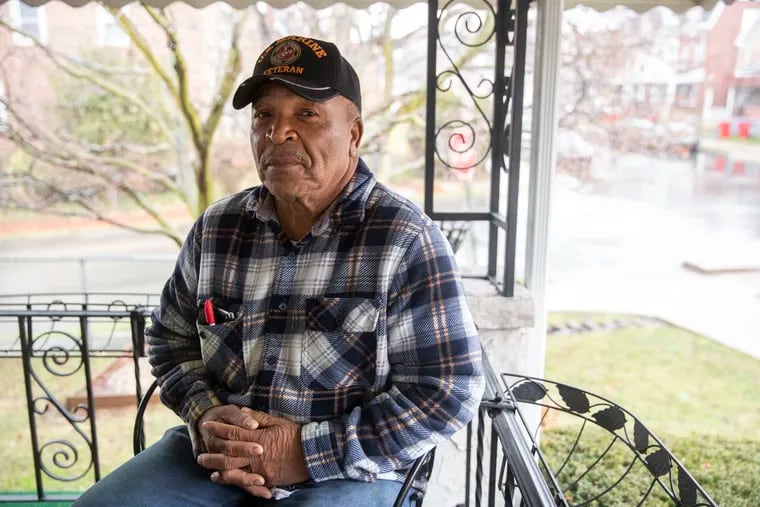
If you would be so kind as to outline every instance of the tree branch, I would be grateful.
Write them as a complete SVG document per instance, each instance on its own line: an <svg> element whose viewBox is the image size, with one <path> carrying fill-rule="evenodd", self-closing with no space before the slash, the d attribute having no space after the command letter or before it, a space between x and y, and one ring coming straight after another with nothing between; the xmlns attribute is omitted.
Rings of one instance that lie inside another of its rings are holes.
<svg viewBox="0 0 760 507"><path fill-rule="evenodd" d="M143 4L144 9L165 34L167 38L167 44L174 57L174 68L178 86L176 85L166 76L167 85L172 93L182 114L186 121L196 148L199 152L207 150L207 142L204 135L199 116L189 97L189 84L187 66L176 34L170 21L162 14L163 10L158 10ZM152 52L150 56L155 59Z"/></svg>
<svg viewBox="0 0 760 507"><path fill-rule="evenodd" d="M236 80L241 71L241 57L239 47L239 40L242 27L247 20L249 11L246 9L238 18L233 26L230 43L230 48L228 52L224 68L224 73L220 81L218 90L214 95L214 100L203 128L204 136L206 140L210 143L221 119L224 108L231 94Z"/></svg>
<svg viewBox="0 0 760 507"><path fill-rule="evenodd" d="M34 45L40 49L50 60L57 67L71 77L88 81L107 92L131 102L136 106L156 123L164 136L169 140L173 136L164 119L155 114L154 108L137 95L132 93L125 88L110 80L106 79L95 73L88 70L86 66L78 63L72 65L73 59L62 57L33 36L12 26L0 17L0 25L9 31L23 35L33 41Z"/></svg>

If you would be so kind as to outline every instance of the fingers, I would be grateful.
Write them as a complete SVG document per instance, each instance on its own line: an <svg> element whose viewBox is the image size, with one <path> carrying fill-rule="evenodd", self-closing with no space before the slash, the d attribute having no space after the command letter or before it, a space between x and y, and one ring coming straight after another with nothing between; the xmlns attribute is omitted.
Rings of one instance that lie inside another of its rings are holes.
<svg viewBox="0 0 760 507"><path fill-rule="evenodd" d="M251 487L242 488L250 494L254 496L260 497L266 499L272 499L272 494L270 489L266 487L260 486L255 486Z"/></svg>
<svg viewBox="0 0 760 507"><path fill-rule="evenodd" d="M209 450L229 456L236 457L243 457L248 458L262 454L264 451L261 444L257 442L253 442L249 440L240 440L228 439L216 436L212 433L208 441L209 446Z"/></svg>
<svg viewBox="0 0 760 507"><path fill-rule="evenodd" d="M264 486L265 481L263 476L259 474L250 472L238 468L233 470L219 471L210 474L211 481L217 484L230 485L234 485L242 488L254 496L270 499L272 495L270 489Z"/></svg>
<svg viewBox="0 0 760 507"><path fill-rule="evenodd" d="M238 407L233 405L222 405L210 409L205 412L201 418L201 422L218 421L223 422L243 428L256 429L258 426L256 419L252 417L250 412L245 412Z"/></svg>
<svg viewBox="0 0 760 507"><path fill-rule="evenodd" d="M223 471L246 467L249 463L249 459L244 457L238 457L217 453L203 453L198 456L197 463L205 468L218 471Z"/></svg>
<svg viewBox="0 0 760 507"><path fill-rule="evenodd" d="M202 429L209 434L211 438L228 441L234 441L251 442L256 440L256 430L250 430L234 425L220 422L210 421L202 422Z"/></svg>
<svg viewBox="0 0 760 507"><path fill-rule="evenodd" d="M236 468L242 468L251 465L251 457L263 454L263 449L258 444L254 444L242 442L227 442L223 449L218 452L210 452L198 454L197 463L207 469L220 470L230 470Z"/></svg>
<svg viewBox="0 0 760 507"><path fill-rule="evenodd" d="M278 417L274 417L264 412L254 410L247 407L243 407L241 411L245 417L249 417L257 422L257 427L268 427L287 420Z"/></svg>

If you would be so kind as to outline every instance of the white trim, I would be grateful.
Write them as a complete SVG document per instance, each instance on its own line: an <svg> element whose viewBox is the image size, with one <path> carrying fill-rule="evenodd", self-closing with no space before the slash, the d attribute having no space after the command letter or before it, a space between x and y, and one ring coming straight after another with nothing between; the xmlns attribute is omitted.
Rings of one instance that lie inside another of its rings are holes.
<svg viewBox="0 0 760 507"><path fill-rule="evenodd" d="M527 225L525 279L526 286L533 298L534 324L528 363L537 367L536 376L542 376L545 362L547 317L546 300L547 268L551 189L556 160L556 136L558 120L557 113L558 101L561 35L563 0L537 3L537 39L533 85L533 113L531 125L530 176Z"/></svg>

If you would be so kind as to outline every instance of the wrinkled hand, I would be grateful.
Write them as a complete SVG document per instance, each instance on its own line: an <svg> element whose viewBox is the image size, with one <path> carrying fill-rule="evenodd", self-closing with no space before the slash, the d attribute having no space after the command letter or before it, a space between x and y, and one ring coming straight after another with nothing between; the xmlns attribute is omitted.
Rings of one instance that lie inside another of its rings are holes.
<svg viewBox="0 0 760 507"><path fill-rule="evenodd" d="M226 423L232 425L242 428L254 429L258 428L258 421L252 417L250 409L245 411L239 407L234 405L221 405L209 409L203 413L197 424L197 429L202 439L206 449L213 449L217 444L214 440L215 436L204 427L204 423L209 421Z"/></svg>
<svg viewBox="0 0 760 507"><path fill-rule="evenodd" d="M212 480L219 484L237 485L253 495L271 499L270 487L277 485L291 485L310 479L306 468L301 443L301 425L283 418L270 416L265 413L244 408L225 406L214 408L219 411L211 414L205 413L199 422L199 428L208 452L200 455L197 462L206 468L218 471L212 474Z"/></svg>

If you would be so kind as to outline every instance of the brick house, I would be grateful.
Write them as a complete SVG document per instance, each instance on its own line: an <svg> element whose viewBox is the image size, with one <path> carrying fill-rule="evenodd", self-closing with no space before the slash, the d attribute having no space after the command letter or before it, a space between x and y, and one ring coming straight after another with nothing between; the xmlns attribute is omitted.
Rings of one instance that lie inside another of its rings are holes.
<svg viewBox="0 0 760 507"><path fill-rule="evenodd" d="M760 4L754 3L737 2L729 6L717 4L708 23L706 40L705 63L705 92L704 103L706 116L714 121L732 120L736 122L742 119L760 121Z"/></svg>

